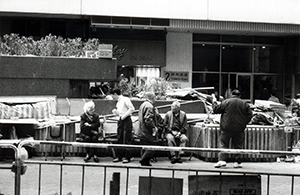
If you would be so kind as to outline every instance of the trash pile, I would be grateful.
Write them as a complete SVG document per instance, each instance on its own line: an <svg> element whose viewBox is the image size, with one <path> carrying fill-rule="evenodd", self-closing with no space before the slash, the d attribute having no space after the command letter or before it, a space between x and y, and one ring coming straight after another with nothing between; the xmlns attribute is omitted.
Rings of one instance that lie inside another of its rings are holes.
<svg viewBox="0 0 300 195"><path fill-rule="evenodd" d="M292 117L291 112L285 110L285 105L283 104L265 100L255 100L255 101L254 105L250 105L253 111L253 116L251 122L250 120L250 124L265 125L273 125L275 126L284 125L286 119L290 117Z"/></svg>
<svg viewBox="0 0 300 195"><path fill-rule="evenodd" d="M286 106L284 104L278 103L272 101L264 100L255 100L254 104L250 104L251 108L253 111L253 115L252 119L249 124L258 125L273 125L275 128L280 126L285 127L285 131L289 131L289 127L300 126L300 117L293 115L291 111L286 110ZM177 89L167 90L166 94L167 96L183 100L202 100L206 108L207 118L204 120L202 119L196 122L203 122L207 124L220 124L220 114L214 114L212 108L212 96L198 91L206 91L215 89L212 87L207 87L205 88L181 89ZM222 101L223 97L220 97L220 101Z"/></svg>

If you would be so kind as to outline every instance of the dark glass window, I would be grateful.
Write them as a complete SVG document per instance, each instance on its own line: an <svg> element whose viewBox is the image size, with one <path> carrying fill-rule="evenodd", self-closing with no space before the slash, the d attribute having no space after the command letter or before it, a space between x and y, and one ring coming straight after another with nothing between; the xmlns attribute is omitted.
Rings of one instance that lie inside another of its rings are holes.
<svg viewBox="0 0 300 195"><path fill-rule="evenodd" d="M152 18L151 21L151 25L158 26L169 26L169 19L156 19Z"/></svg>
<svg viewBox="0 0 300 195"><path fill-rule="evenodd" d="M41 36L41 21L39 20L28 20L27 23L27 36L30 36L37 37Z"/></svg>
<svg viewBox="0 0 300 195"><path fill-rule="evenodd" d="M67 37L69 38L73 38L82 37L85 35L85 28L84 24L86 23L82 22L73 22L71 21L67 23L66 28Z"/></svg>
<svg viewBox="0 0 300 195"><path fill-rule="evenodd" d="M259 36L255 36L254 39L254 43L257 44L268 44L279 45L283 45L284 43L284 38L282 37L275 37Z"/></svg>
<svg viewBox="0 0 300 195"><path fill-rule="evenodd" d="M295 77L295 84L296 94L300 93L300 91L298 91L300 88L300 75L298 74L296 74Z"/></svg>
<svg viewBox="0 0 300 195"><path fill-rule="evenodd" d="M253 48L252 47L242 46L233 46L225 45L227 46L222 46L222 72L251 72L252 58L252 52Z"/></svg>
<svg viewBox="0 0 300 195"><path fill-rule="evenodd" d="M193 71L219 71L219 67L220 49L219 50L220 46L218 45L212 45L198 44L194 44L193 47Z"/></svg>
<svg viewBox="0 0 300 195"><path fill-rule="evenodd" d="M247 36L231 35L222 35L222 42L235 43L252 43L252 36Z"/></svg>
<svg viewBox="0 0 300 195"><path fill-rule="evenodd" d="M130 18L128 17L112 17L112 23L115 24L128 24L129 26L130 22Z"/></svg>
<svg viewBox="0 0 300 195"><path fill-rule="evenodd" d="M216 91L217 89L218 91L219 81L219 75L218 73L214 74L208 73L193 73L192 78L192 88L205 87L214 87Z"/></svg>
<svg viewBox="0 0 300 195"><path fill-rule="evenodd" d="M201 41L206 42L220 42L220 35L204 34L194 34L193 37L193 41L198 42L198 41L201 42Z"/></svg>
<svg viewBox="0 0 300 195"><path fill-rule="evenodd" d="M145 40L160 41L164 41L166 40L166 36L165 32L157 30L139 30L133 29L135 30L123 29L112 29L104 28L100 28L95 32L90 31L90 37L96 37L105 42L105 40Z"/></svg>
<svg viewBox="0 0 300 195"><path fill-rule="evenodd" d="M12 22L12 33L15 33L20 35L21 36L25 36L29 37L30 36L37 37L41 36L41 20L33 19L29 18L25 18L23 19L13 19Z"/></svg>
<svg viewBox="0 0 300 195"><path fill-rule="evenodd" d="M110 24L111 22L111 16L93 16L92 18L92 22L95 23L101 23Z"/></svg>
<svg viewBox="0 0 300 195"><path fill-rule="evenodd" d="M50 21L49 24L49 31L52 35L66 37L66 22L64 21Z"/></svg>
<svg viewBox="0 0 300 195"><path fill-rule="evenodd" d="M265 46L261 46L259 47L255 47L254 58L255 63L254 68L255 66L254 70L255 72L264 73L281 73L282 71L282 64L283 60L282 57L283 53L282 48L278 47L271 47Z"/></svg>
<svg viewBox="0 0 300 195"><path fill-rule="evenodd" d="M13 19L11 25L11 33L19 34L21 36L26 36L26 20L24 19Z"/></svg>
<svg viewBox="0 0 300 195"><path fill-rule="evenodd" d="M135 25L150 25L150 18L132 18L132 24Z"/></svg>
<svg viewBox="0 0 300 195"><path fill-rule="evenodd" d="M266 75L257 75L255 76L254 77L254 92L253 97L254 95L254 101L255 99L262 100L268 100L270 96L271 92L281 100L281 103L283 103L282 100L283 89L282 80L282 76Z"/></svg>
<svg viewBox="0 0 300 195"><path fill-rule="evenodd" d="M231 90L236 89L239 89L241 93L241 98L249 100L251 97L250 98L251 80L251 74L233 74L229 73L227 74L222 74L222 82L221 91L222 89L221 95L226 98L228 98L231 93L230 89Z"/></svg>

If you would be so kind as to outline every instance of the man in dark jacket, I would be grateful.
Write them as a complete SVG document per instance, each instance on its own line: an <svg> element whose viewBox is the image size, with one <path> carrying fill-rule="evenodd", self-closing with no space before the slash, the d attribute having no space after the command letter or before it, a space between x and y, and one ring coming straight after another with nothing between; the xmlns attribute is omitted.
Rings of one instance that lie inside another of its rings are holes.
<svg viewBox="0 0 300 195"><path fill-rule="evenodd" d="M232 97L229 99L227 99L220 103L217 102L213 94L213 111L217 114L221 114L220 128L221 132L220 137L220 148L229 148L229 143L231 138L233 147L236 149L243 149L244 137L245 139L244 132L246 126L250 121L252 117L252 111L248 103L240 99L240 95L241 95L239 90L236 89L232 91ZM219 168L226 165L226 153L219 153L218 161L215 165L215 168ZM242 168L240 154L236 154L235 157L234 168Z"/></svg>
<svg viewBox="0 0 300 195"><path fill-rule="evenodd" d="M146 92L145 95L146 100L143 102L139 108L138 116L139 124L139 129L137 135L142 145L154 145L154 143L156 136L157 130L158 132L157 121L156 116L158 113L157 109L154 106L155 100L155 95L154 93ZM143 154L141 158L140 163L142 166L151 166L150 161L154 153L154 152L150 150L146 150Z"/></svg>
<svg viewBox="0 0 300 195"><path fill-rule="evenodd" d="M168 146L175 147L173 146L178 146L176 142L179 142L179 147L185 147L188 140L188 139L186 135L187 129L187 117L185 112L181 110L180 109L180 104L178 101L174 101L171 106L171 111L167 112L164 119L164 123L166 131L166 137L168 144ZM171 157L171 162L172 164L177 163L182 163L181 157L179 156L183 153L172 151L170 151Z"/></svg>

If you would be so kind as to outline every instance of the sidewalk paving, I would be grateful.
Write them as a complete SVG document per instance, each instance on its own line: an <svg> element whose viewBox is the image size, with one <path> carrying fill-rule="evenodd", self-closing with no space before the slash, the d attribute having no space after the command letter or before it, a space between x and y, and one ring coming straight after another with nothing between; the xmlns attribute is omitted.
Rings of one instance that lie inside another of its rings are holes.
<svg viewBox="0 0 300 195"><path fill-rule="evenodd" d="M112 163L113 157L100 157L100 162L96 163L92 160L85 164L82 157L66 157L62 162L60 157L56 157L48 156L47 162L44 157L34 157L29 159L27 164L28 168L26 173L22 177L21 194L38 194L38 180L39 166L28 162L41 161L39 162L71 163L77 165L83 164L92 165L109 166L106 170L106 174L103 173L103 168L98 166L96 167L86 166L85 171L85 181L84 194L92 195L97 194L103 194L103 178L106 178L106 190L105 194L109 194L109 185L112 178L112 172L121 172L121 194L125 194L127 168L130 170L128 188L128 194L138 194L138 185L140 176L149 176L149 172L148 168L152 168L151 175L155 177L172 177L172 169L176 170L174 177L184 179L183 190L184 195L189 194L188 189L188 175L196 175L197 170L199 175L211 174L218 175L220 170L224 174L258 173L262 175L262 194L267 194L267 176L264 174L275 174L271 177L270 188L270 194L291 194L291 175L296 174L300 176L300 163L274 162L243 162L243 168L235 169L232 162L227 163L227 166L219 169L213 167L216 162L206 162L193 157L190 161L188 157L182 157L183 164L171 164L170 160L166 157L158 157L157 162L153 162L151 167L142 167L139 162L140 158L134 158L132 162L125 164L121 162L116 163ZM81 194L82 170L82 166L71 166L65 165L63 169L63 194L75 195L76 194ZM41 194L50 195L59 194L60 166L50 165L42 165ZM9 170L1 170L0 187L0 193L7 194L13 194L14 179L14 174ZM10 166L12 161L0 161L0 166ZM295 190L294 194L298 194L300 186L294 185ZM300 177L296 177L295 184L299 183ZM279 174L289 176L284 178Z"/></svg>
<svg viewBox="0 0 300 195"><path fill-rule="evenodd" d="M172 165L170 161L167 157L158 157L156 162L151 162L152 166L148 167L140 166L139 162L140 158L136 157L129 163L121 163L123 162L114 163L112 162L113 158L111 157L100 157L99 165L113 165L122 167L127 166L132 167L136 167L138 166L146 168L164 168L171 169L169 168L180 169L202 170L209 171L213 171L213 172L221 170L225 171L246 172L246 173L255 171L260 173L281 174L299 174L300 177L300 163L288 162L242 162L243 168L233 168L233 162L227 162L227 166L220 168L214 168L214 164L217 162L207 162L194 157L189 160L189 157L182 157L183 163L181 164L177 163ZM70 162L83 163L83 157L67 157L61 162ZM47 161L61 161L60 157L48 157ZM39 161L43 161L46 159L43 157L34 157L28 160L33 161L37 160ZM87 163L94 163L92 159L91 160Z"/></svg>

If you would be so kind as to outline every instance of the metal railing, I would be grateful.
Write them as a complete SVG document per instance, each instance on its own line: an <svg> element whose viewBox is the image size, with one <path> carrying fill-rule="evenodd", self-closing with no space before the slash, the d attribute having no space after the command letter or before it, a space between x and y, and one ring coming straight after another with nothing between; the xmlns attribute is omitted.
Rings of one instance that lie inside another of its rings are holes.
<svg viewBox="0 0 300 195"><path fill-rule="evenodd" d="M126 176L122 183L123 187L120 194L133 194L129 185L133 175L136 176L141 173L145 174L146 169L148 172L148 176L150 179L154 177L153 171L166 171L171 172L171 184L172 188L170 194L178 194L174 191L175 179L175 173L180 172L180 176L185 175L185 180L189 175L190 172L195 173L197 177L201 172L201 175L209 173L218 173L221 182L224 174L240 174L244 176L255 174L265 176L266 182L265 194L270 195L270 177L279 176L289 177L291 180L290 189L291 195L295 194L295 177L300 177L300 173L277 173L264 171L237 169L234 170L222 169L192 168L187 167L185 168L171 166L157 166L147 167L130 164L120 164L84 163L77 162L57 161L50 162L48 161L39 161L27 160L23 161L21 158L21 150L24 145L42 145L46 144L76 147L84 147L103 148L107 149L114 148L125 148L135 150L171 151L198 152L216 152L248 154L262 154L285 155L300 155L300 151L278 151L256 150L241 150L231 149L209 148L176 147L153 146L135 145L110 144L102 143L63 142L57 141L31 140L26 140L18 142L10 141L12 142L2 142L5 140L0 140L0 147L11 147L15 152L15 164L16 168L15 175L15 195L20 195L22 190L21 187L21 170L24 163L27 165L38 165L38 183L36 188L37 194L42 194L43 184L42 179L44 178L42 174L43 171L42 166L60 166L59 175L59 194L63 194L64 182L63 178L64 174L64 170L68 167L81 167L81 177L80 194L90 194L86 188L86 186L91 182L87 178L87 168L93 167L91 169L103 168L101 175L102 178L97 178L104 183L96 187L102 186L100 190L103 195L107 194L108 182L107 183L108 174L113 169L120 169ZM198 194L205 193L198 190L198 180L197 178L196 187L194 194ZM222 184L220 187L215 193L219 195L222 189ZM134 172L134 170L138 170L138 173L134 173L130 174L130 172ZM247 194L244 189L243 194ZM137 194L136 188L134 194ZM51 172L46 174L52 174Z"/></svg>
<svg viewBox="0 0 300 195"><path fill-rule="evenodd" d="M15 145L20 141L18 140L0 140L0 148L9 148L13 149L14 153L15 162L13 165L13 166L15 169L15 181L14 190L16 195L18 195L20 194L21 176L21 169L23 165L23 161L21 159L21 150ZM6 167L0 167L0 169L8 169L12 170L12 168Z"/></svg>

